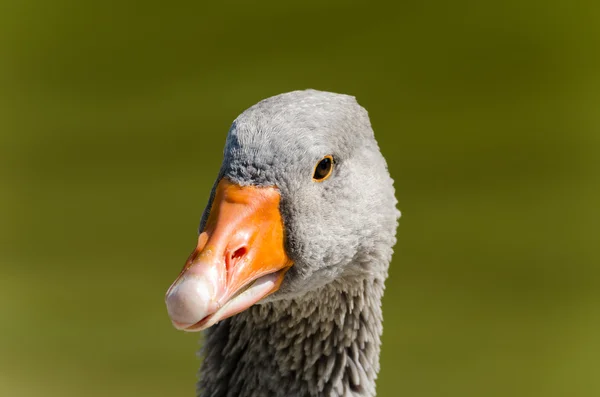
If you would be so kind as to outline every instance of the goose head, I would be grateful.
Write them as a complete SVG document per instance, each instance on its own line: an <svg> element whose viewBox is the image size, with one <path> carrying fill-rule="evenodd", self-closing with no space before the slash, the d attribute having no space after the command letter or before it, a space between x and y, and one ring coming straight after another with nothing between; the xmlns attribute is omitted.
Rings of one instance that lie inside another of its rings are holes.
<svg viewBox="0 0 600 397"><path fill-rule="evenodd" d="M223 162L200 223L198 243L179 276L166 293L166 303L170 317L176 328L188 331L202 330L255 304L288 299L296 299L329 283L348 282L366 277L385 279L395 240L395 231L400 213L396 208L393 184L373 133L367 112L350 96L310 90L287 93L266 99L246 110L233 122L226 140Z"/></svg>

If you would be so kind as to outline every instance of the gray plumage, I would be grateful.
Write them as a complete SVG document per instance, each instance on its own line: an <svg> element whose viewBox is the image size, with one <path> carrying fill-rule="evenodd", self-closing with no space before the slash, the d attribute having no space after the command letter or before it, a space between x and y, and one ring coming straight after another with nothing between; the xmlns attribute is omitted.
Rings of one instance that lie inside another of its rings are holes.
<svg viewBox="0 0 600 397"><path fill-rule="evenodd" d="M309 90L279 95L262 101L245 111L234 121L227 138L222 166L217 181L224 177L242 185L277 186L281 194L280 210L284 221L287 253L294 262L279 290L247 310L207 329L202 353L203 359L197 395L206 397L237 396L374 396L379 363L380 337L382 330L381 300L400 213L396 208L393 183L374 137L367 113L351 96ZM327 154L335 158L334 173L324 183L315 183L312 179L314 165ZM211 206L215 188L199 225L202 230Z"/></svg>

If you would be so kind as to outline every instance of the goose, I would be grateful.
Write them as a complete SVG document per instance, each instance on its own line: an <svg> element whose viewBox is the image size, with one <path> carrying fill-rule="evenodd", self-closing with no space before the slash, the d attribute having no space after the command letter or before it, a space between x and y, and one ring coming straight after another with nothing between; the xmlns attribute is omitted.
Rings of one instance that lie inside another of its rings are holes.
<svg viewBox="0 0 600 397"><path fill-rule="evenodd" d="M197 245L165 297L169 318L176 329L187 331L204 331L204 339L200 354L203 358L196 390L197 396L213 397L296 396L375 396L378 371L382 322L381 302L400 217L392 179L374 136L367 111L352 96L312 90L285 93L262 100L239 115L230 127L226 140L222 164L200 222Z"/></svg>

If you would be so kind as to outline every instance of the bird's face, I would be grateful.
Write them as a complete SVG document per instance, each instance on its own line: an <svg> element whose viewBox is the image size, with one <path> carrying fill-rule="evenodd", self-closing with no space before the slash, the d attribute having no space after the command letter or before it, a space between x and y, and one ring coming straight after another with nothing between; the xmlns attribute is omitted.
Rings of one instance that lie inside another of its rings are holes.
<svg viewBox="0 0 600 397"><path fill-rule="evenodd" d="M179 276L167 292L166 301L170 317L175 327L188 331L202 330L259 302L293 298L342 277L372 272L369 262L378 242L391 252L397 216L392 183L363 109L350 97L340 96L333 104L318 98L300 104L290 103L274 112L281 103L260 103L243 114L234 122L227 139L223 164L201 223L197 247L190 256Z"/></svg>

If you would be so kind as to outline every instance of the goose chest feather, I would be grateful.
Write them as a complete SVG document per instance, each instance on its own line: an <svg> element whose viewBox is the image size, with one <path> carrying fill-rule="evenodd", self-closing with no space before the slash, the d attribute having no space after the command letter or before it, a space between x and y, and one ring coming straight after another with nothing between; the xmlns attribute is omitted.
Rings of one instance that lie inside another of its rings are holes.
<svg viewBox="0 0 600 397"><path fill-rule="evenodd" d="M351 96L310 90L286 93L263 100L242 113L232 124L227 137L222 165L200 223L198 244L166 296L167 310L175 327L187 331L205 331L197 395L205 397L314 396L375 396L382 328L381 301L400 214L386 163L377 145L367 112Z"/></svg>

